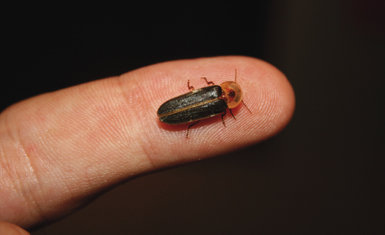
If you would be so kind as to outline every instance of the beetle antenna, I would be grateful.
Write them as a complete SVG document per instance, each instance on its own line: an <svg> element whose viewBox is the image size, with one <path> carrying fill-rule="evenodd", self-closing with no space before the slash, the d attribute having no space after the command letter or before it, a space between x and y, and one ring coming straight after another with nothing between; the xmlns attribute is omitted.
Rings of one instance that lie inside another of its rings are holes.
<svg viewBox="0 0 385 235"><path fill-rule="evenodd" d="M235 80L233 81L237 82L237 69L235 67Z"/></svg>

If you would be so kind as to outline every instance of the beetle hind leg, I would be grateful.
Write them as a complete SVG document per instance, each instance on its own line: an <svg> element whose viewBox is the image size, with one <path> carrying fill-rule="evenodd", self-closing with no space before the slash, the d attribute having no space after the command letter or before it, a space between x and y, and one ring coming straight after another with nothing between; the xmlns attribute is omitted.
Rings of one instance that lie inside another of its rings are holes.
<svg viewBox="0 0 385 235"><path fill-rule="evenodd" d="M188 80L187 85L188 89L191 91L195 90L194 89L194 87L190 85L190 80Z"/></svg>
<svg viewBox="0 0 385 235"><path fill-rule="evenodd" d="M208 81L206 77L202 77L200 78L204 79L208 86L209 85L215 85L214 82L210 81Z"/></svg>
<svg viewBox="0 0 385 235"><path fill-rule="evenodd" d="M199 123L201 121L197 121L195 122L194 122L189 125L188 126L186 132L186 136L185 136L187 140L189 136L189 131L191 127Z"/></svg>

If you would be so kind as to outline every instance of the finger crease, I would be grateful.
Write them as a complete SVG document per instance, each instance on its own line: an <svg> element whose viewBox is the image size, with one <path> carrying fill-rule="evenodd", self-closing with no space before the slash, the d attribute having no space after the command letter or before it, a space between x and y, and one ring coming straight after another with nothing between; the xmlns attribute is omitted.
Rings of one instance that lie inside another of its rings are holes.
<svg viewBox="0 0 385 235"><path fill-rule="evenodd" d="M31 160L31 157L26 150L25 145L21 140L19 131L17 134L18 145L20 145L16 147L21 150L20 151L22 155L25 159L26 167L25 169L29 169L28 176L32 176L32 180L31 180L33 187L37 186L40 189L35 191L41 191L41 181L38 176L34 167ZM38 215L43 220L47 219L45 217L42 209L37 201L34 193L30 186L26 185L22 183L22 178L19 176L20 185L22 190L21 191L22 197L30 204L34 207Z"/></svg>
<svg viewBox="0 0 385 235"><path fill-rule="evenodd" d="M123 82L125 79L124 75L117 78L117 85L125 103L129 106L136 105L140 105L145 102L140 99L133 99L133 93L135 96L142 97L142 99L145 99L145 96L140 96L140 94L143 94L140 84L136 78L130 78L130 82L134 83L131 86L135 88L135 92L127 92L127 85ZM136 141L141 149L151 168L155 168L156 166L152 158L151 159L151 154L149 150L153 148L149 136L144 134L148 132L141 132L141 136L142 136L140 141ZM141 125L140 118L142 113L138 112L134 112L131 114L136 116L130 119L138 121L132 121L131 125ZM142 126L141 130L145 130L147 128Z"/></svg>

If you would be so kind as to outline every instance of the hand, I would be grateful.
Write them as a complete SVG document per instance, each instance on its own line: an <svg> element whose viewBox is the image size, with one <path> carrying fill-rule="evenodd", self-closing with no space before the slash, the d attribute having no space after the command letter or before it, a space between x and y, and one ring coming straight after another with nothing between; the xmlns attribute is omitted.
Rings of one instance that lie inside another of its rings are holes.
<svg viewBox="0 0 385 235"><path fill-rule="evenodd" d="M156 169L221 154L261 141L279 132L290 121L294 108L294 97L293 90L283 74L271 65L256 59L245 57L215 57L162 63L142 68L122 75L92 82L31 98L9 107L0 116L0 219L28 228L60 218L87 202L89 198L101 191L133 176ZM226 127L224 127L219 117L201 122L190 130L189 139L185 138L186 125L175 127L165 126L158 121L156 113L158 107L169 98L188 92L186 84L188 79L196 88L207 86L200 78L204 76L217 84L227 80L234 80L234 69L238 69L238 82L244 91L244 100L253 114L243 107L235 110L236 121L230 116L225 117Z"/></svg>

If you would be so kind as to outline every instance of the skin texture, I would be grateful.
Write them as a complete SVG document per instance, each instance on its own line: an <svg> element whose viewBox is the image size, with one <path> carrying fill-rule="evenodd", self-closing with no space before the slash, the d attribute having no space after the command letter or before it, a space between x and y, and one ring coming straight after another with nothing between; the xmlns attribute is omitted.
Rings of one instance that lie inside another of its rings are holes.
<svg viewBox="0 0 385 235"><path fill-rule="evenodd" d="M164 167L214 156L259 142L276 134L290 121L294 108L294 93L289 83L283 74L270 64L256 59L247 57L230 56L176 61L161 63L146 67L115 77L108 78L37 96L13 105L0 114L0 219L27 228L62 217L87 202L94 195L118 183L140 174ZM160 122L157 117L157 109L162 103L171 98L188 92L186 84L188 79L196 89L208 85L201 79L202 75L217 84L234 79L234 69L238 70L237 81L243 89L245 102L253 114L241 105L232 111L238 120L234 120L230 115L225 116L226 127L224 127L219 116L201 122L190 129L189 140L185 138L186 125L172 126Z"/></svg>

